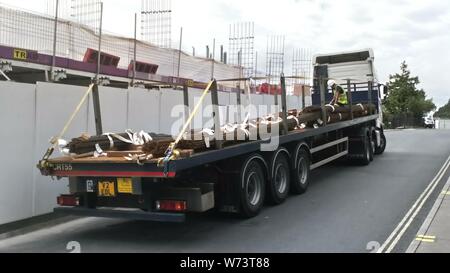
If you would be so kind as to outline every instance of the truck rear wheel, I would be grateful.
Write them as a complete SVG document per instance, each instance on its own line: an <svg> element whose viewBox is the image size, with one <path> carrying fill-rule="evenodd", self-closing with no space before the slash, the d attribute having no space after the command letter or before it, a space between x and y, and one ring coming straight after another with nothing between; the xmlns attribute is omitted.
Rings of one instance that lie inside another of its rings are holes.
<svg viewBox="0 0 450 273"><path fill-rule="evenodd" d="M287 154L283 150L279 150L275 152L271 161L271 177L268 184L267 190L269 202L274 205L278 205L284 202L287 198L289 193L290 185L290 176L291 174L289 160Z"/></svg>
<svg viewBox="0 0 450 273"><path fill-rule="evenodd" d="M361 158L358 162L360 165L365 166L369 165L371 161L371 158L373 158L372 146L370 138L366 135L364 138L364 140L361 144L363 153Z"/></svg>
<svg viewBox="0 0 450 273"><path fill-rule="evenodd" d="M375 155L379 155L383 154L386 148L386 138L383 132L381 132L380 135L380 146L376 147L375 151Z"/></svg>
<svg viewBox="0 0 450 273"><path fill-rule="evenodd" d="M261 163L261 157L257 155L249 157L244 163L243 167L241 171L240 180L241 183L240 188L240 198L241 208L240 213L242 217L247 218L251 218L257 216L260 212L263 206L265 197L265 192L266 178L265 173L263 167Z"/></svg>
<svg viewBox="0 0 450 273"><path fill-rule="evenodd" d="M371 129L369 140L370 146L370 161L373 161L375 158L375 150L377 147L376 139L375 134L375 128Z"/></svg>
<svg viewBox="0 0 450 273"><path fill-rule="evenodd" d="M296 159L294 159L293 170L291 178L291 192L295 194L302 194L306 192L309 185L310 171L310 159L308 151L304 148L300 148L298 153Z"/></svg>

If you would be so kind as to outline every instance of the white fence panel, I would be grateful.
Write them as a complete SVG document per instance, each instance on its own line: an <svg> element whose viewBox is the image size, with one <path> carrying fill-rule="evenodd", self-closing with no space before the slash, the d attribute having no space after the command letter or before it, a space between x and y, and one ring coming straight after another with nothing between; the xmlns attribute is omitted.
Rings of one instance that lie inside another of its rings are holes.
<svg viewBox="0 0 450 273"><path fill-rule="evenodd" d="M117 132L123 132L127 129L129 129L127 124L128 116L127 89L122 89L107 87L99 86L100 105L103 131L104 133ZM95 135L96 131L95 126L95 118L92 100L92 95L89 102L89 109L88 116L89 126L88 131L91 135ZM80 88L83 90L84 88Z"/></svg>
<svg viewBox="0 0 450 273"><path fill-rule="evenodd" d="M0 142L3 143L2 148L2 155L0 158L0 184L2 189L0 192L0 225L19 220L33 216L33 175L36 163L33 156L34 147L35 125L35 86L33 85L4 82L0 82Z"/></svg>
<svg viewBox="0 0 450 273"><path fill-rule="evenodd" d="M60 132L84 94L87 88L81 87L38 82L36 86L36 147L34 157L34 166L38 162L49 146L49 140ZM67 180L53 181L48 177L43 177L35 167L34 172L34 216L51 212L56 202L57 195L68 191ZM74 137L78 137L81 132L87 132L87 126L88 122L87 117L87 105L85 104L73 122L64 138L68 140ZM56 156L60 152L55 152Z"/></svg>
<svg viewBox="0 0 450 273"><path fill-rule="evenodd" d="M143 130L149 132L153 132L158 133L160 130L160 121L159 117L160 109L160 102L161 96L159 91L158 91L136 88L130 88L128 92L129 92L128 108L128 128L137 131Z"/></svg>
<svg viewBox="0 0 450 273"><path fill-rule="evenodd" d="M438 119L440 120L436 120L436 128L442 130L450 130L450 120L444 119Z"/></svg>

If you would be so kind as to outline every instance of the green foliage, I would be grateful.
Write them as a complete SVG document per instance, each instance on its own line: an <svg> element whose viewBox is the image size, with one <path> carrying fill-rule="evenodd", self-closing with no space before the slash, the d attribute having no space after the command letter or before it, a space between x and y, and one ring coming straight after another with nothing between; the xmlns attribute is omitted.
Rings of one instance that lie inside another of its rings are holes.
<svg viewBox="0 0 450 273"><path fill-rule="evenodd" d="M420 82L418 77L412 77L407 65L405 61L401 65L401 70L400 74L390 75L389 91L389 95L385 98L384 103L386 113L386 116L404 114L410 114L415 117L420 118L426 113L436 109L436 107L431 98L427 100L425 91L422 89L418 89L417 86Z"/></svg>
<svg viewBox="0 0 450 273"><path fill-rule="evenodd" d="M447 104L439 109L434 115L436 117L447 119L450 119L450 99Z"/></svg>

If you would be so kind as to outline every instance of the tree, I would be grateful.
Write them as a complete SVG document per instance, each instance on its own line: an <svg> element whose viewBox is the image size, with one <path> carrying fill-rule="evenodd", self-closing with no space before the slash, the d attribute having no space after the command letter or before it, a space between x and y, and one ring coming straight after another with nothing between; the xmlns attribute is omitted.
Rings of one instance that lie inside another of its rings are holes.
<svg viewBox="0 0 450 273"><path fill-rule="evenodd" d="M434 115L436 117L447 119L450 119L450 99L447 104L439 109Z"/></svg>
<svg viewBox="0 0 450 273"><path fill-rule="evenodd" d="M401 64L401 70L400 74L390 75L389 91L389 95L385 98L384 103L386 114L388 116L403 114L408 114L413 116L416 118L421 118L426 113L436 109L436 107L431 98L427 100L425 91L422 89L418 89L417 86L420 82L418 77L412 77L407 65L405 61Z"/></svg>

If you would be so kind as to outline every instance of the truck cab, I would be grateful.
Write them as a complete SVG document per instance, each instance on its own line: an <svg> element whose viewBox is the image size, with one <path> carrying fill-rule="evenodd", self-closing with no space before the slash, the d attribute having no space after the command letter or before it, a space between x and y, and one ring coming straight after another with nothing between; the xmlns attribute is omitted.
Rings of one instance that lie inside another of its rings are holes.
<svg viewBox="0 0 450 273"><path fill-rule="evenodd" d="M382 103L382 98L388 93L388 89L387 85L381 83L378 79L374 64L375 57L372 49L364 49L360 50L318 55L313 57L314 77L312 96L313 105L321 105L320 90L320 85L330 79L335 80L337 84L346 90L349 97L349 101L351 105L364 104L374 104L378 110L379 116L376 122L376 127L374 133L374 138L376 142L376 146L384 150L385 144ZM326 89L325 99L325 103L329 103L333 97L332 90L325 85Z"/></svg>

